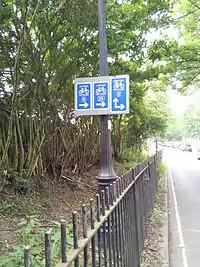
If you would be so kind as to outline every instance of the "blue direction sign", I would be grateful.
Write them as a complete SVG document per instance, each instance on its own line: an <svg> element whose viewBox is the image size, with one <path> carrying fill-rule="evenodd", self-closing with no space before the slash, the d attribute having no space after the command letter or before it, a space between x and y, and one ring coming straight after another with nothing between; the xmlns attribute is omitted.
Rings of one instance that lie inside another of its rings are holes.
<svg viewBox="0 0 200 267"><path fill-rule="evenodd" d="M108 82L94 82L93 87L94 85L94 98L93 96L94 103L93 101L94 106L94 110L98 110L107 109L108 107Z"/></svg>
<svg viewBox="0 0 200 267"><path fill-rule="evenodd" d="M77 83L76 86L76 109L79 110L90 110L91 108L91 83Z"/></svg>
<svg viewBox="0 0 200 267"><path fill-rule="evenodd" d="M89 77L77 78L74 80L75 106L74 112L76 116L83 116L115 114L125 114L129 113L129 75L119 75L117 76L111 76Z"/></svg>
<svg viewBox="0 0 200 267"><path fill-rule="evenodd" d="M113 77L115 78L111 78L111 112L114 113L127 113L128 111L128 103L127 99L129 91L128 93L127 89L128 91L127 77Z"/></svg>

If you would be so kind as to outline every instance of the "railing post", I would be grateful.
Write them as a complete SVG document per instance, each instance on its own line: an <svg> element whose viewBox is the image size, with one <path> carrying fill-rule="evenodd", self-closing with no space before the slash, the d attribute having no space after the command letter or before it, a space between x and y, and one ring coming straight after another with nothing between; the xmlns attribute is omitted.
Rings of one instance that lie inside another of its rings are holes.
<svg viewBox="0 0 200 267"><path fill-rule="evenodd" d="M62 263L68 262L67 261L66 246L67 243L66 238L66 222L65 220L61 220L61 259Z"/></svg>
<svg viewBox="0 0 200 267"><path fill-rule="evenodd" d="M45 267L51 267L51 235L50 231L47 231L45 234Z"/></svg>
<svg viewBox="0 0 200 267"><path fill-rule="evenodd" d="M32 266L31 253L31 247L30 246L26 246L24 249L24 267L31 267Z"/></svg>
<svg viewBox="0 0 200 267"><path fill-rule="evenodd" d="M138 218L138 214L137 205L136 200L137 202L136 191L136 187L137 183L136 182L136 178L135 169L132 169L132 175L134 182L135 180L133 187L133 197L134 213L135 220L136 236L136 242L137 246L136 250L137 249L136 253L137 257L137 261L136 259L137 265L134 267L140 267L140 244L139 233Z"/></svg>
<svg viewBox="0 0 200 267"><path fill-rule="evenodd" d="M150 202L151 206L151 208L152 210L153 204L153 181L151 173L151 168L150 170L151 167L149 159L147 165L148 163L148 172L150 187L150 198L151 204ZM150 210L150 217L152 215L152 211Z"/></svg>

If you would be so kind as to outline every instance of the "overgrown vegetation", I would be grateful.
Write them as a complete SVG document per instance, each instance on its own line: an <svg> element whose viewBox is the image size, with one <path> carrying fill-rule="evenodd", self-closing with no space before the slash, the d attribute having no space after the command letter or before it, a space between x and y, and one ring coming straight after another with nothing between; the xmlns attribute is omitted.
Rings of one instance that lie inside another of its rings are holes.
<svg viewBox="0 0 200 267"><path fill-rule="evenodd" d="M74 116L73 79L78 76L93 76L98 75L98 45L97 4L86 0L72 1L13 1L2 1L0 9L0 56L1 60L0 73L0 174L0 190L10 187L21 193L27 193L30 184L35 184L35 176L42 180L44 176L60 179L66 169L70 172L80 174L88 170L98 163L100 130L99 129L99 117L90 117L78 118ZM166 100L160 105L160 96L156 97L153 92L154 100L145 97L148 90L159 90L153 82L159 75L158 69L149 63L144 69L148 56L142 51L149 46L145 34L158 26L165 24L168 20L169 1L167 0L150 3L124 1L120 5L117 1L109 0L107 4L107 22L108 50L111 61L109 68L109 74L130 74L130 83L131 111L129 116L116 116L112 117L113 130L112 134L113 148L113 155L117 159L125 154L124 149L131 148L137 153L148 136L161 133L166 127L168 110ZM121 55L126 55L128 59L123 59Z"/></svg>
<svg viewBox="0 0 200 267"><path fill-rule="evenodd" d="M23 253L24 249L24 244L28 244L31 245L31 249L33 264L32 266L44 266L45 262L44 261L44 232L48 230L51 231L51 235L52 245L51 250L53 262L51 263L53 264L59 259L60 255L60 234L59 227L60 229L60 224L54 221L48 223L48 225L42 225L42 223L33 217L28 217L21 220L18 224L19 229L15 231L17 245L13 247L13 251L6 257L0 259L0 267L9 267L22 266L23 264L24 257ZM68 246L71 247L73 244L72 230L67 226L66 230Z"/></svg>

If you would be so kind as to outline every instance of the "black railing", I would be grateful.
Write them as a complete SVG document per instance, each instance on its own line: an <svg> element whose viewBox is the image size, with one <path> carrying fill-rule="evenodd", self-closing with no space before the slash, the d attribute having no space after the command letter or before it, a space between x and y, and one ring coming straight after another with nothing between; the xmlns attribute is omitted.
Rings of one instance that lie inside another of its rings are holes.
<svg viewBox="0 0 200 267"><path fill-rule="evenodd" d="M94 266L98 267L102 266L131 267L139 267L141 254L144 248L144 244L147 234L149 221L153 211L155 201L157 182L158 165L161 159L161 152L139 164L135 168L130 170L123 175L107 189L96 195L96 200L92 199L90 201L89 223L91 227L88 227L88 218L85 204L82 205L82 226L80 230L77 220L77 213L73 212L72 220L73 228L73 249L67 251L66 222L61 220L61 262L56 265L56 267L65 267L72 266L79 267ZM51 232L45 232L45 267L52 267L51 254ZM24 254L24 266L28 267L32 266L31 257L31 247L25 247ZM79 240L80 232L82 236Z"/></svg>

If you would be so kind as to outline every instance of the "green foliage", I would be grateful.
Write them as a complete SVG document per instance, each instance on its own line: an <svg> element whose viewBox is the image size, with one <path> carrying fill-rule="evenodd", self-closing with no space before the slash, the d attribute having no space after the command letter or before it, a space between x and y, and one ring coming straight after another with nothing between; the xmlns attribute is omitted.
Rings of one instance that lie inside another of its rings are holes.
<svg viewBox="0 0 200 267"><path fill-rule="evenodd" d="M131 149L125 149L120 153L119 158L119 162L125 163L126 162L135 162L137 158L137 156L135 152Z"/></svg>
<svg viewBox="0 0 200 267"><path fill-rule="evenodd" d="M126 163L137 163L145 159L146 155L145 156L144 152L140 151L136 152L132 149L131 148L127 148L125 149L120 153L119 158L119 162Z"/></svg>
<svg viewBox="0 0 200 267"><path fill-rule="evenodd" d="M194 87L198 88L199 82L200 64L199 41L200 41L199 30L198 31L200 24L199 20L200 12L200 7L198 1L183 0L181 1L175 1L173 8L171 11L171 25L169 31L170 35L164 29L162 33L163 38L155 42L149 50L149 57L152 61L158 63L165 62L161 70L170 84L169 85L173 89L177 89L185 93L189 91L194 90L193 86Z"/></svg>
<svg viewBox="0 0 200 267"><path fill-rule="evenodd" d="M142 145L146 139L152 136L158 136L162 134L166 129L168 125L171 116L169 107L168 106L168 102L165 93L155 93L151 92L144 97L144 101L136 101L131 103L132 107L129 118L127 120L127 132L126 130L127 145L135 148L136 150L141 149Z"/></svg>
<svg viewBox="0 0 200 267"><path fill-rule="evenodd" d="M178 116L178 117L174 115L171 120L168 126L167 131L167 138L168 140L173 142L174 141L181 141L183 137L184 133L183 132L183 121L182 116Z"/></svg>
<svg viewBox="0 0 200 267"><path fill-rule="evenodd" d="M159 165L159 176L162 176L166 174L166 172L167 168L165 163L164 162L160 162L162 163Z"/></svg>
<svg viewBox="0 0 200 267"><path fill-rule="evenodd" d="M197 102L197 103L189 105L187 109L184 114L183 125L184 136L187 137L193 137L199 139L200 137L200 109L199 102Z"/></svg>
<svg viewBox="0 0 200 267"><path fill-rule="evenodd" d="M22 219L18 225L19 229L15 232L17 237L16 240L18 244L14 246L13 251L4 257L0 257L0 266L3 267L19 266L23 266L23 258L24 248L27 244L31 246L32 262L32 267L40 266L44 266L44 234L46 230L44 225L42 226L40 221L33 217L30 217L26 219ZM60 256L60 223L54 221L50 222L51 240L51 246L52 264L55 264L58 260ZM71 247L73 243L72 232L72 228L66 227L68 247Z"/></svg>
<svg viewBox="0 0 200 267"><path fill-rule="evenodd" d="M182 116L177 118L169 125L168 130L168 140L171 141L180 141L184 138L191 137L189 138L199 139L200 137L200 105L198 98L198 93L197 96L197 101L194 100L194 103L190 104L187 108Z"/></svg>
<svg viewBox="0 0 200 267"><path fill-rule="evenodd" d="M8 170L8 175L1 177L2 185L7 185L11 180L14 185L19 182L19 188L27 185L33 176L49 175L57 178L61 177L64 169L75 170L80 173L97 164L99 159L99 118L82 117L78 118L74 116L74 94L73 81L75 77L95 76L99 74L98 65L99 56L98 46L97 3L88 0L68 1L52 0L39 2L31 1L7 1L7 5L0 7L0 50L1 54L0 81L3 85L0 89L0 152L2 156L0 162L0 169ZM106 2L107 20L107 31L109 63L109 74L130 74L131 111L130 119L116 116L112 120L119 124L117 131L113 133L115 142L116 158L122 150L120 144L128 140L139 149L145 138L161 130L161 122L157 123L160 116L154 111L151 116L150 102L146 102L145 95L149 88L148 82L159 78L159 68L152 65L144 66L147 60L146 50L148 43L145 34L160 25L165 25L168 21L170 0L148 2L138 1L125 1L121 4L114 0L110 0ZM163 89L157 85L152 89L157 91ZM14 170L15 174L12 180L10 170ZM10 91L6 89L9 85ZM131 129L127 129L130 124Z"/></svg>

